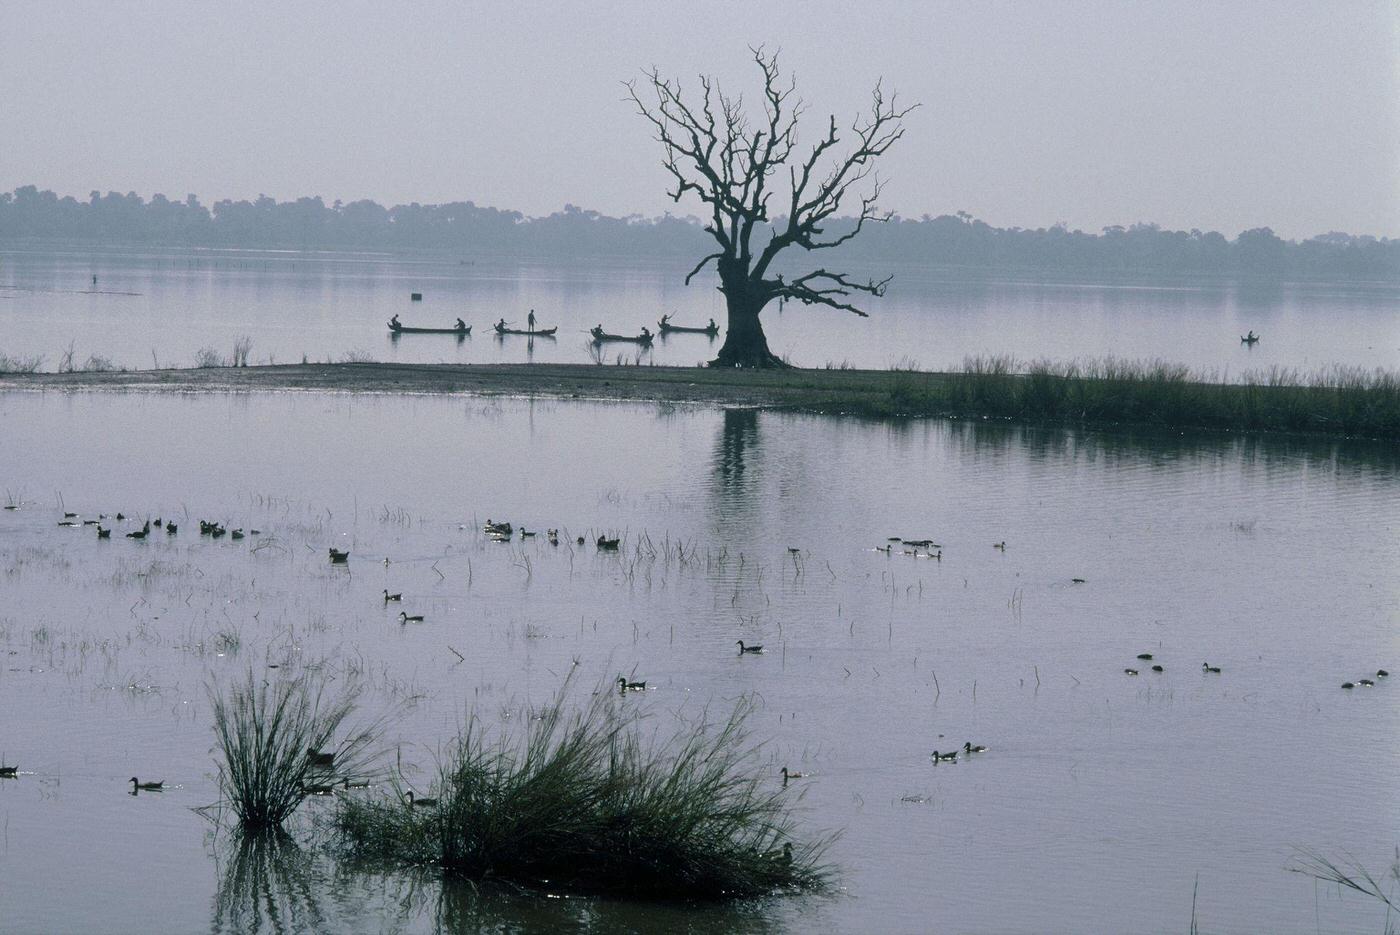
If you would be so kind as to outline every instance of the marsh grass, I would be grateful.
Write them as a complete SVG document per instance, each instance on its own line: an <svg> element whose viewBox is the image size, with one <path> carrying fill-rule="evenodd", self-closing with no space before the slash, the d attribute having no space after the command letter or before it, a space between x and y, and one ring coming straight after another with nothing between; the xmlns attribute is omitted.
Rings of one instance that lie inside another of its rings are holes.
<svg viewBox="0 0 1400 935"><path fill-rule="evenodd" d="M1214 373L1199 373L1181 365L1158 360L1132 361L1113 358L1063 363L1044 361L1021 362L1007 356L967 357L960 371L940 375L895 367L889 373L887 394L874 407L879 414L980 416L1063 423L1125 423L1161 426L1314 432L1375 437L1400 436L1400 376L1387 371L1340 367L1308 374L1284 368L1246 372L1239 381L1227 382Z"/></svg>
<svg viewBox="0 0 1400 935"><path fill-rule="evenodd" d="M1394 917L1400 910L1393 892L1400 879L1400 848L1397 848L1396 856L1388 875L1390 882L1384 884L1356 859L1348 855L1338 860L1334 860L1315 850L1300 847L1295 849L1293 863L1288 869L1326 883L1373 898L1386 907L1386 932L1394 931Z"/></svg>
<svg viewBox="0 0 1400 935"><path fill-rule="evenodd" d="M351 857L365 862L406 866L432 865L469 879L492 879L585 892L607 892L666 899L705 900L757 896L780 890L820 888L829 882L832 870L820 860L832 837L809 843L796 842L789 797L763 767L743 725L751 706L743 701L726 718L685 724L667 741L643 736L641 718L628 712L614 691L602 686L583 709L566 713L567 683L552 703L517 720L524 726L494 736L473 716L439 767L436 808L414 808L399 800L341 799L335 822ZM792 860L783 858L783 845L792 844Z"/></svg>
<svg viewBox="0 0 1400 935"><path fill-rule="evenodd" d="M307 784L326 783L336 776L312 764L308 751L334 751L334 772L345 777L369 775L379 755L372 748L381 731L382 721L351 732L336 744L332 741L354 710L352 690L335 699L327 698L322 687L305 678L272 682L256 678L250 669L245 679L222 690L209 686L219 756L218 781L223 803L235 813L244 831L263 832L280 828L305 798Z"/></svg>

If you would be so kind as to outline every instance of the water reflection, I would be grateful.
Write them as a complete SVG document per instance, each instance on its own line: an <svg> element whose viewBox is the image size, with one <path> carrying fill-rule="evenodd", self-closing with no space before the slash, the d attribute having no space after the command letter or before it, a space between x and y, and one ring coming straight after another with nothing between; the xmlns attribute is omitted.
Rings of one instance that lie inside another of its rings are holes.
<svg viewBox="0 0 1400 935"><path fill-rule="evenodd" d="M326 892L326 882L309 855L287 833L277 833L241 835L226 850L211 923L212 932L248 933L253 932L295 932L326 929L326 919L319 901Z"/></svg>
<svg viewBox="0 0 1400 935"><path fill-rule="evenodd" d="M767 901L753 901L732 905L691 905L630 900L604 899L510 890L500 886L479 886L466 881L444 881L436 908L436 925L439 931L455 933L497 932L508 933L587 931L593 933L656 931L682 931L692 933L766 933L783 928L774 917L774 905Z"/></svg>
<svg viewBox="0 0 1400 935"><path fill-rule="evenodd" d="M715 453L712 460L713 487L722 506L739 507L751 502L754 492L754 478L749 477L751 461L761 460L762 452L759 446L759 412L755 409L726 409L723 413L721 429L716 441Z"/></svg>

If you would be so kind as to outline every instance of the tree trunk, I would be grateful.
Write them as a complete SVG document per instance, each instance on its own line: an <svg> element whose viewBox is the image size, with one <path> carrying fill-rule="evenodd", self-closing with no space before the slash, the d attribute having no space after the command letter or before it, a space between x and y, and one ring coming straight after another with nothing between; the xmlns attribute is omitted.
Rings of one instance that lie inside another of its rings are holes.
<svg viewBox="0 0 1400 935"><path fill-rule="evenodd" d="M739 260L720 259L721 292L726 296L728 317L725 340L716 358L708 364L713 367L785 368L791 366L770 352L758 315L771 297L761 286L756 287L749 278L745 263Z"/></svg>

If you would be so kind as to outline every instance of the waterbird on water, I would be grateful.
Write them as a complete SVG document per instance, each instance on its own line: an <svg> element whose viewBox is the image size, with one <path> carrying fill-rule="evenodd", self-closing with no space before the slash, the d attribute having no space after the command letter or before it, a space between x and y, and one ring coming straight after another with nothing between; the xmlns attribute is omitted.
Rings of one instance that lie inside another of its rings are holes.
<svg viewBox="0 0 1400 935"><path fill-rule="evenodd" d="M789 781L798 779L807 778L806 774L799 772L792 772L785 765L781 770L784 785L786 785Z"/></svg>
<svg viewBox="0 0 1400 935"><path fill-rule="evenodd" d="M12 766L0 766L0 777L4 777L13 778L17 777L17 765Z"/></svg>
<svg viewBox="0 0 1400 935"><path fill-rule="evenodd" d="M958 756L958 751L955 750L950 752L941 753L934 749L931 754L932 759L935 763L942 761L956 761Z"/></svg>
<svg viewBox="0 0 1400 935"><path fill-rule="evenodd" d="M1360 679L1358 684L1364 687L1374 687L1375 682L1370 679Z"/></svg>
<svg viewBox="0 0 1400 935"><path fill-rule="evenodd" d="M1001 541L993 544L993 548L1000 550L1004 552L1006 549L1006 544L1005 539Z"/></svg>
<svg viewBox="0 0 1400 935"><path fill-rule="evenodd" d="M983 745L974 745L969 741L964 744L963 751L967 754L981 753L986 752L988 748Z"/></svg>
<svg viewBox="0 0 1400 935"><path fill-rule="evenodd" d="M325 752L314 749L308 751L308 760L311 765L316 766L328 767L334 765L335 751L327 751Z"/></svg>
<svg viewBox="0 0 1400 935"><path fill-rule="evenodd" d="M1153 659L1153 654L1149 653L1139 653L1136 658L1140 660L1149 660Z"/></svg>
<svg viewBox="0 0 1400 935"><path fill-rule="evenodd" d="M133 791L141 790L148 791L163 791L163 781L147 782L140 782L137 777L133 777L128 781L133 784Z"/></svg>
<svg viewBox="0 0 1400 935"><path fill-rule="evenodd" d="M1139 673L1137 669L1129 668L1124 668L1124 673L1131 676L1137 676Z"/></svg>
<svg viewBox="0 0 1400 935"><path fill-rule="evenodd" d="M1351 682L1350 681L1342 683L1341 688L1346 689L1352 689L1356 686Z"/></svg>
<svg viewBox="0 0 1400 935"><path fill-rule="evenodd" d="M764 652L764 647L761 645L747 645L741 640L735 641L739 647L740 654L760 654Z"/></svg>
<svg viewBox="0 0 1400 935"><path fill-rule="evenodd" d="M383 595L383 599L385 603L392 602L400 602L402 599L402 593L391 594L384 588Z"/></svg>
<svg viewBox="0 0 1400 935"><path fill-rule="evenodd" d="M405 624L409 622L415 622L420 623L424 621L424 615L409 615L405 612L401 611L399 615L401 624Z"/></svg>
<svg viewBox="0 0 1400 935"><path fill-rule="evenodd" d="M1164 667L1159 664L1155 664L1151 667L1153 672L1160 673L1164 672Z"/></svg>
<svg viewBox="0 0 1400 935"><path fill-rule="evenodd" d="M1378 678L1383 678L1388 677L1389 674L1387 670L1379 669L1376 674Z"/></svg>
<svg viewBox="0 0 1400 935"><path fill-rule="evenodd" d="M1219 674L1221 670L1220 666L1211 666L1204 662L1202 664L1203 672Z"/></svg>
<svg viewBox="0 0 1400 935"><path fill-rule="evenodd" d="M413 790L407 791L407 797L410 807L435 807L438 803L438 799L426 797L422 798L416 798Z"/></svg>
<svg viewBox="0 0 1400 935"><path fill-rule="evenodd" d="M620 692L633 691L642 691L646 690L647 681L628 681L625 677L620 675L617 680Z"/></svg>
<svg viewBox="0 0 1400 935"><path fill-rule="evenodd" d="M103 527L99 525L97 528L97 539L110 539L111 535L111 530Z"/></svg>
<svg viewBox="0 0 1400 935"><path fill-rule="evenodd" d="M336 563L343 564L348 563L349 550L340 551L330 546L329 551L329 556L331 563Z"/></svg>
<svg viewBox="0 0 1400 935"><path fill-rule="evenodd" d="M307 784L303 783L301 789L304 794L320 796L329 796L334 794L335 787L339 783L323 784Z"/></svg>

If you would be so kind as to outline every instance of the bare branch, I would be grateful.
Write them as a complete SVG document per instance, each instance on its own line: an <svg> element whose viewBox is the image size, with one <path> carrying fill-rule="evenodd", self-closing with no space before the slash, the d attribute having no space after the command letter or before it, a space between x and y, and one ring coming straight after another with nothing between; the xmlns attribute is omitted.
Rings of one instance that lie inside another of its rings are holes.
<svg viewBox="0 0 1400 935"><path fill-rule="evenodd" d="M712 260L717 260L724 257L724 253L713 253L703 258L685 277L684 284L689 285L692 278L699 273L704 266Z"/></svg>

